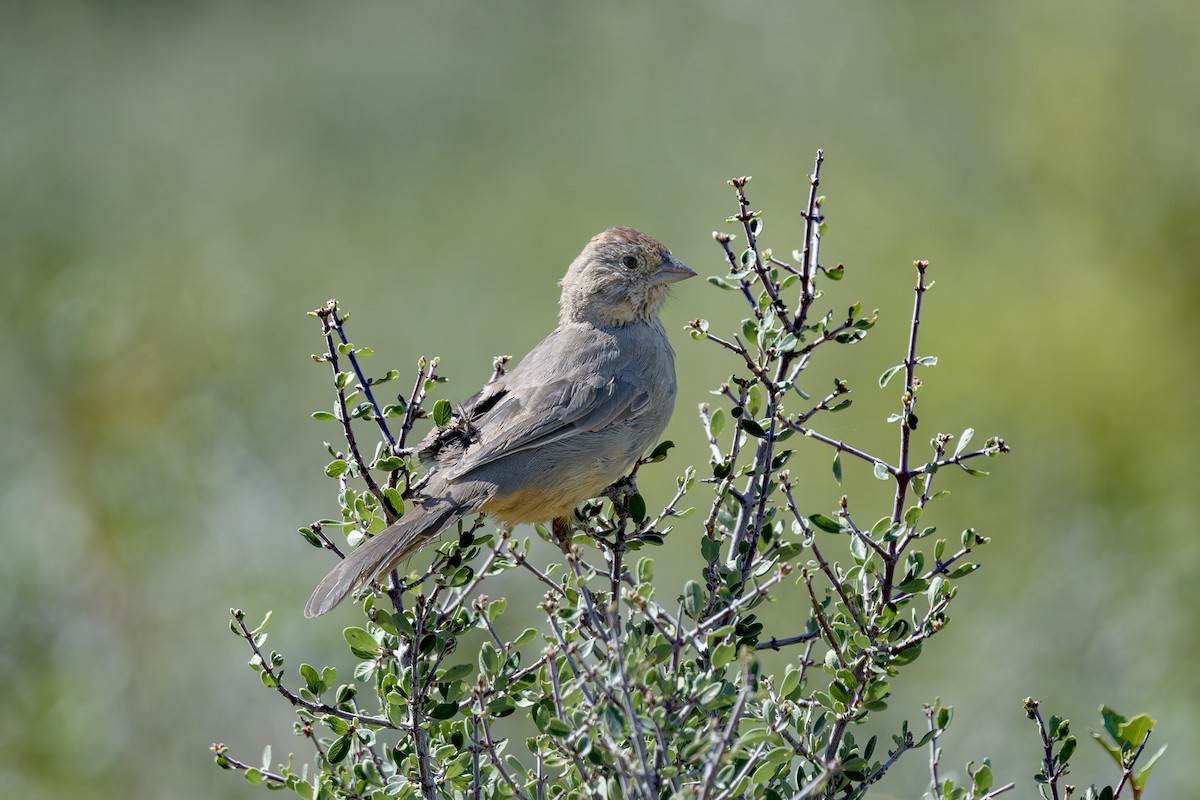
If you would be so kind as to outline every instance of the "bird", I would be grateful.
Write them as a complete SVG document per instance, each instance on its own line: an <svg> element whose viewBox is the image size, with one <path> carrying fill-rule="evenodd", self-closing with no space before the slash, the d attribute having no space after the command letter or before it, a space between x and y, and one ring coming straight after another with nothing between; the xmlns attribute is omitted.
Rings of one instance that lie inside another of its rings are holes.
<svg viewBox="0 0 1200 800"><path fill-rule="evenodd" d="M617 482L661 435L672 415L676 392L674 354L659 315L671 285L696 275L653 237L629 227L612 227L593 237L569 266L561 282L558 325L513 368L462 403L447 424L431 431L415 448L421 463L430 466L419 495L399 519L348 553L318 584L304 610L306 618L322 615L370 581L396 567L461 518L480 511L499 520L504 526L551 521L562 527L574 508Z"/></svg>

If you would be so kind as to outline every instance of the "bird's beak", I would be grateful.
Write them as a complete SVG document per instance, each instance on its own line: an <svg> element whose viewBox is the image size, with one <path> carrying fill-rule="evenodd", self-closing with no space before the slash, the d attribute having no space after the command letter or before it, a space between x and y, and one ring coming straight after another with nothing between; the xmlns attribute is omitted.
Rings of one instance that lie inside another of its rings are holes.
<svg viewBox="0 0 1200 800"><path fill-rule="evenodd" d="M696 276L695 272L680 262L672 255L668 254L654 273L654 282L661 284L669 284L687 279Z"/></svg>

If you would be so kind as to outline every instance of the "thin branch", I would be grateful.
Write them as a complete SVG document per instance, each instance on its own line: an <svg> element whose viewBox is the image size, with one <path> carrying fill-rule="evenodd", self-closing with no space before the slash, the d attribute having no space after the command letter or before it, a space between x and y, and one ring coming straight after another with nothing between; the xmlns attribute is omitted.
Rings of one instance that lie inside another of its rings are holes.
<svg viewBox="0 0 1200 800"><path fill-rule="evenodd" d="M374 409L377 423L389 447L394 449L395 441L388 427L383 413L372 392L373 381L367 379L357 360L355 349L351 348L347 354L350 362L358 380L358 386ZM327 307L334 322L334 327L343 345L350 345L344 330L344 320L338 315L336 302L331 301Z"/></svg>
<svg viewBox="0 0 1200 800"><path fill-rule="evenodd" d="M398 515L376 481L359 449L353 429L344 387L341 383L341 372L339 366L338 350L333 341L333 327L329 318L335 315L336 302L331 300L324 309L318 309L317 314L321 320L328 349L325 358L330 364L334 372L339 421L342 427L343 435L359 473L366 485L385 511L389 523L394 522Z"/></svg>
<svg viewBox="0 0 1200 800"><path fill-rule="evenodd" d="M800 265L801 285L801 297L794 325L794 329L800 329L806 324L808 312L815 297L815 276L819 262L820 226L824 218L819 215L818 192L820 181L820 173L824 158L823 150L818 149L815 158L813 170L809 177L810 188L806 209L802 214L805 221L804 243L801 253Z"/></svg>
<svg viewBox="0 0 1200 800"><path fill-rule="evenodd" d="M259 767L254 767L229 755L227 746L220 743L215 743L209 748L216 754L218 765L228 769L233 769L243 772L253 769L258 771L265 782L282 787L287 786L287 780L284 776Z"/></svg>
<svg viewBox="0 0 1200 800"><path fill-rule="evenodd" d="M1149 729L1143 737L1142 741L1136 750L1124 763L1120 780L1113 796L1113 800L1117 800L1126 784L1132 776L1133 770L1136 764L1147 744L1152 731Z"/></svg>
<svg viewBox="0 0 1200 800"><path fill-rule="evenodd" d="M723 731L716 739L714 747L706 756L707 762L703 779L704 788L699 800L709 800L716 785L715 777L726 752L733 744L742 714L751 692L750 661L747 657L743 664L743 678L742 685Z"/></svg>
<svg viewBox="0 0 1200 800"><path fill-rule="evenodd" d="M755 645L755 650L779 650L783 647L795 644L808 642L820 637L821 633L816 631L806 633L788 637L776 637L772 636L771 639L765 642L760 642Z"/></svg>
<svg viewBox="0 0 1200 800"><path fill-rule="evenodd" d="M839 642L831 630L813 590L811 577L806 567L802 572L802 577L808 592L815 617L824 636L830 645L831 651L835 653L837 659L843 668L848 669L850 668L841 651Z"/></svg>
<svg viewBox="0 0 1200 800"><path fill-rule="evenodd" d="M929 765L932 793L935 800L941 800L942 796L940 779L939 775L940 753L938 746L938 731L935 716L938 710L933 706L926 706L925 711L931 736L929 742Z"/></svg>
<svg viewBox="0 0 1200 800"><path fill-rule="evenodd" d="M883 464L889 474L895 475L899 472L897 468L890 465L873 455L833 438L817 432L811 429L784 418L783 421L786 426L805 436L833 447L837 450L848 454L872 464Z"/></svg>
<svg viewBox="0 0 1200 800"><path fill-rule="evenodd" d="M414 635L407 649L409 663L410 677L408 704L411 722L411 732L417 764L420 787L425 800L436 800L437 792L432 777L431 754L429 748L428 734L423 723L421 704L424 694L420 679L420 664L419 644L423 638L428 606L418 596L413 615Z"/></svg>
<svg viewBox="0 0 1200 800"><path fill-rule="evenodd" d="M1027 715L1036 722L1043 746L1042 773L1051 792L1051 800L1059 800L1058 780L1066 771L1066 764L1062 764L1056 770L1053 749L1053 739L1047 729L1039 709L1039 702L1031 698L1026 698L1024 705Z"/></svg>
<svg viewBox="0 0 1200 800"><path fill-rule="evenodd" d="M244 622L244 616L238 610L234 615L234 619L241 631L239 635L248 642L262 669L271 679L277 692L286 699L292 706L304 708L315 713L335 716L365 726L373 726L395 730L404 730L404 727L395 725L386 718L369 716L346 711L335 706L320 702L309 701L295 694L288 689L274 670L270 660L263 654L255 638L255 634L248 629Z"/></svg>

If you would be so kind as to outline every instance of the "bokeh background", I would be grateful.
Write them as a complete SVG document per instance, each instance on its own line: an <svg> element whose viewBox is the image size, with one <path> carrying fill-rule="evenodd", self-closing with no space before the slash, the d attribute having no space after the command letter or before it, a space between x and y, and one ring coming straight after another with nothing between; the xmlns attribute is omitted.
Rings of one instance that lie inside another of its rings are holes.
<svg viewBox="0 0 1200 800"><path fill-rule="evenodd" d="M942 356L922 395L923 429L1004 434L1014 449L987 480L947 474L939 525L952 536L967 524L992 537L947 629L899 684L884 724L913 719L934 695L958 708L944 769L990 754L997 774L1031 797L1039 747L1019 704L1030 693L1081 730L1098 726L1100 702L1158 717L1154 740L1172 744L1150 785L1158 797L1190 796L1189 757L1200 745L1196 436L1200 227L1200 21L1190 0L866 4L673 0L642 3L5 3L0 9L0 287L8 333L0 355L0 785L9 797L252 797L257 790L213 767L207 745L222 740L253 762L263 744L294 750L289 713L244 665L248 655L225 627L229 606L276 612L271 643L291 660L349 662L339 635L352 610L305 622L299 609L329 562L293 531L335 507L322 442L337 433L308 415L330 403L316 324L303 313L334 295L352 312L351 338L376 349L372 368L410 370L419 354L441 354L449 399L469 395L499 353L522 354L553 325L557 277L589 236L613 223L638 226L660 238L703 275L723 270L710 234L734 208L726 179L745 173L777 253L796 247L812 153L824 146L830 229L823 256L849 271L829 299L883 309L872 339L816 364L812 385L850 377L857 402L825 429L866 446L892 447L884 417L896 397L873 383L899 356L911 302L912 258L934 262L922 351ZM661 497L682 465L704 461L693 409L735 364L682 333L683 322L701 315L729 328L743 316L735 298L696 280L679 286L664 315L679 352L680 400L669 434L680 448L643 486ZM812 447L798 464L815 512L837 497L826 453ZM669 544L667 582L690 578L696 549L686 525ZM914 756L884 791L910 798L922 791L924 756ZM1081 742L1077 780L1109 780L1099 747ZM847 484L866 511L879 488L847 466ZM510 614L529 590L514 583Z"/></svg>

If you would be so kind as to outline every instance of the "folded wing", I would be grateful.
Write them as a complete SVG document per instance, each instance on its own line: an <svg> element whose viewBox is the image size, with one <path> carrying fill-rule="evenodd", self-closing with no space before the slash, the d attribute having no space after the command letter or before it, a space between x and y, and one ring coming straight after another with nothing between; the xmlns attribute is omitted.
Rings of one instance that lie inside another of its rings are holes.
<svg viewBox="0 0 1200 800"><path fill-rule="evenodd" d="M581 381L555 381L536 387L509 388L508 392L489 410L476 421L478 440L445 475L451 480L459 478L484 465L518 452L565 440L582 433L597 431L638 416L649 406L649 393L626 380L593 375Z"/></svg>

